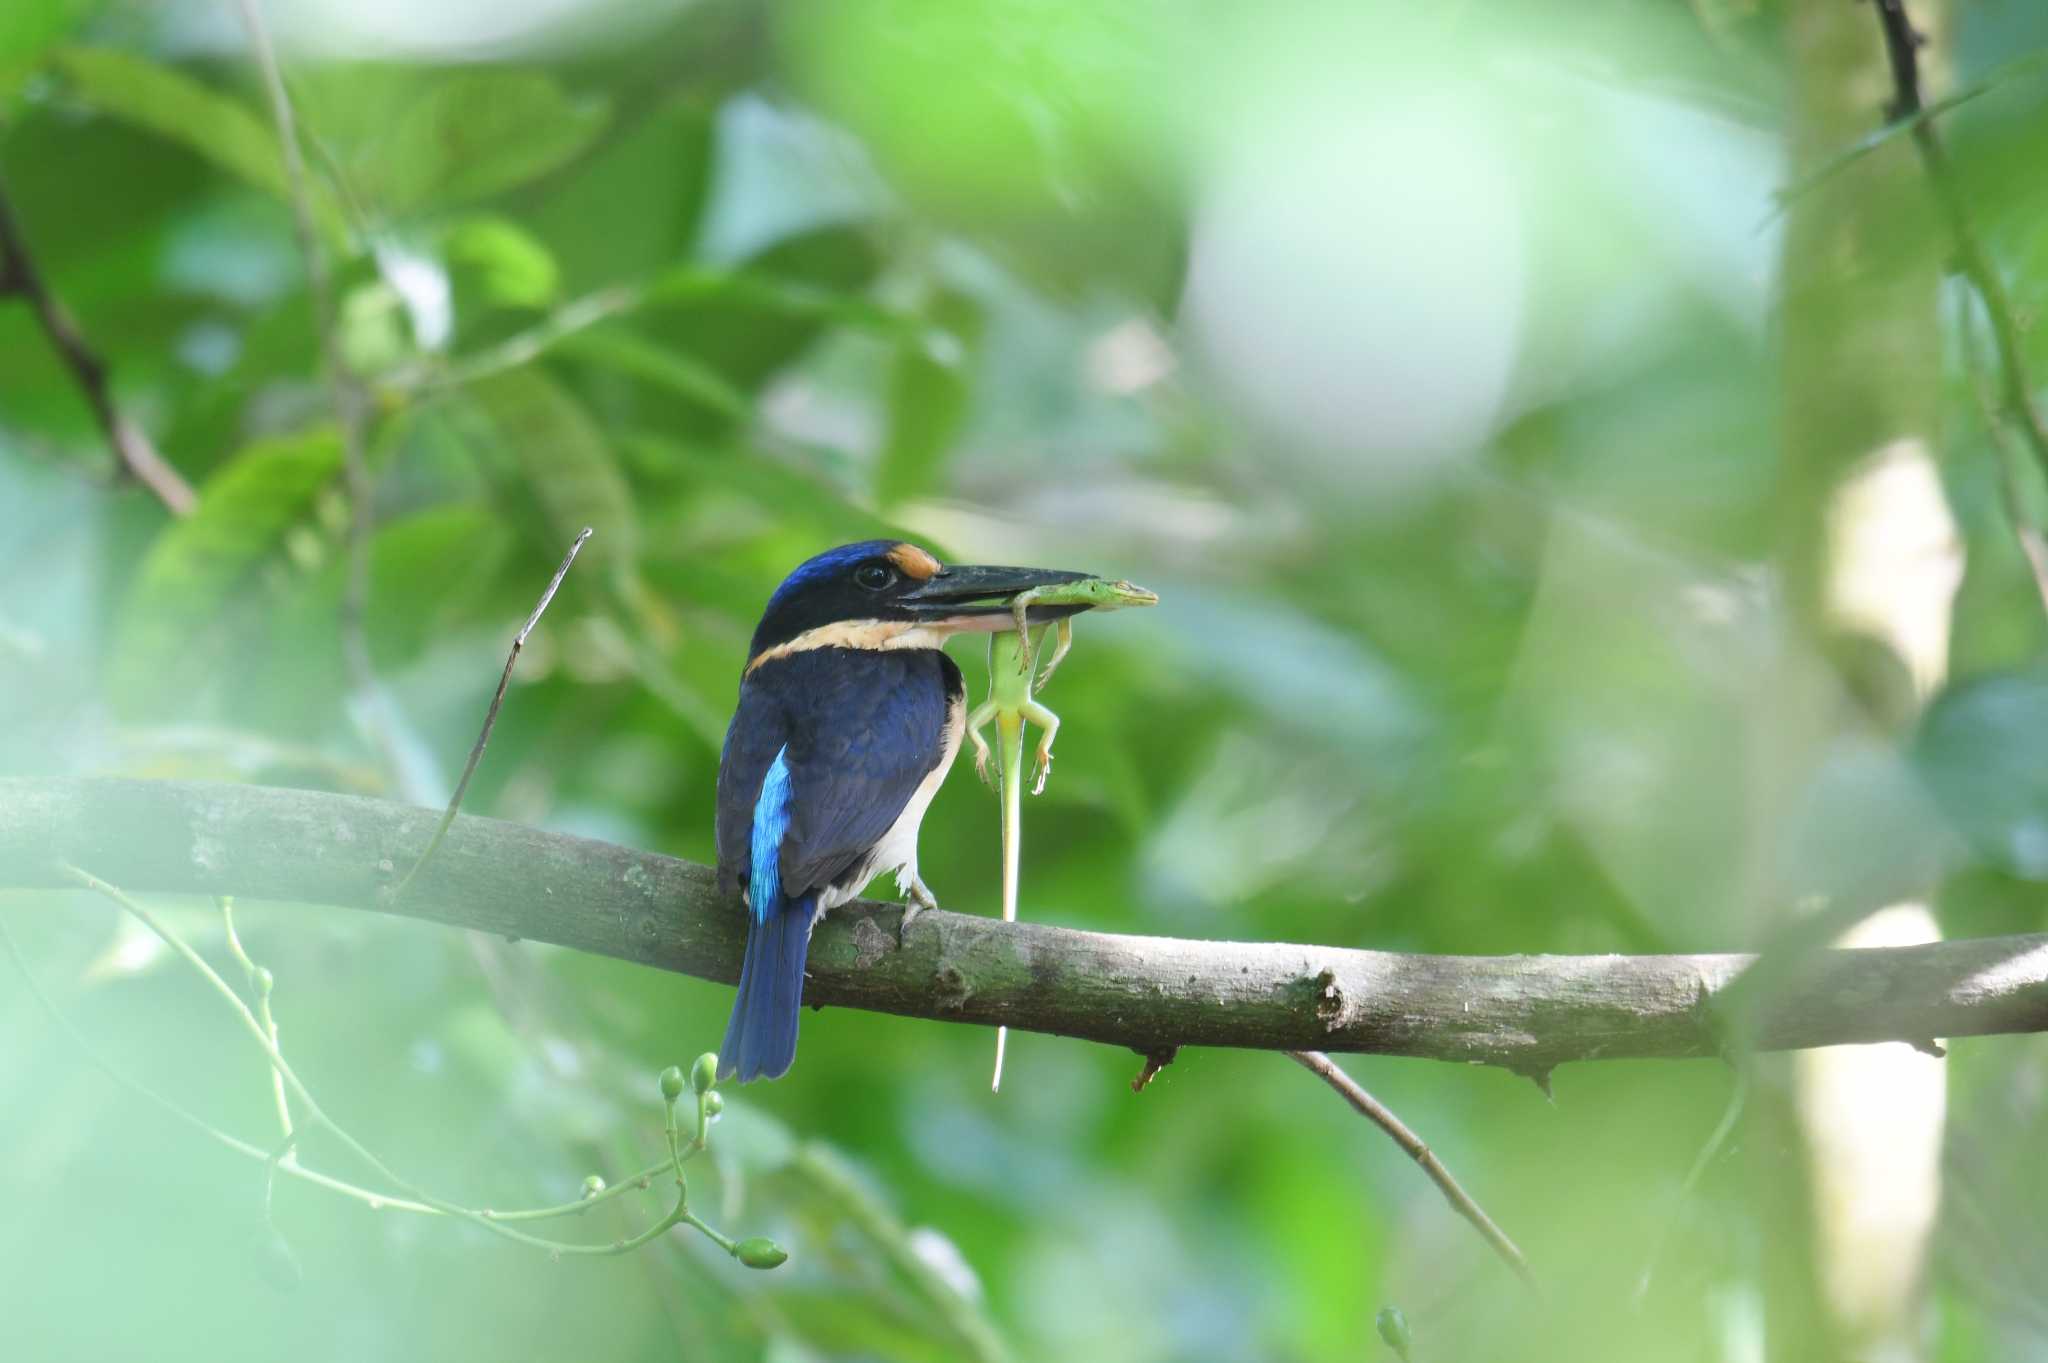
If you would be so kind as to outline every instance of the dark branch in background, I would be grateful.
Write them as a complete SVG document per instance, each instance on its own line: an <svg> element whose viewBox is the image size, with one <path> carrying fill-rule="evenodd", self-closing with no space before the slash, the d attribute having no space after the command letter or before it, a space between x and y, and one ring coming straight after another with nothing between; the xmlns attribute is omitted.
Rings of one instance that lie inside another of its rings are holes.
<svg viewBox="0 0 2048 1363"><path fill-rule="evenodd" d="M0 182L0 296L17 295L29 302L57 354L72 374L106 436L116 458L116 467L146 487L175 515L189 515L197 506L197 497L191 486L160 454L144 432L120 413L111 396L108 365L93 349L41 276L4 186Z"/></svg>
<svg viewBox="0 0 2048 1363"><path fill-rule="evenodd" d="M1719 996L1755 959L1746 955L1436 957L1311 945L1219 942L1104 934L931 911L902 947L895 940L900 907L860 902L835 911L819 927L810 952L806 1002L1076 1037L1152 1054L1180 1045L1379 1053L1492 1064L1534 1076L1571 1060L1718 1056L1725 1046ZM560 945L729 983L739 976L745 915L719 895L711 868L635 849L462 815L400 901L390 890L430 841L440 813L371 799L263 787L126 780L0 780L0 889L70 888L58 860L85 866L134 894L183 893L373 909ZM1817 951L1790 966L1782 983L1751 998L1755 1021L1739 1033L1763 1050L2048 1031L2048 933L1891 948Z"/></svg>
<svg viewBox="0 0 2048 1363"><path fill-rule="evenodd" d="M258 0L236 0L253 56L267 93L278 138L297 240L304 262L322 368L339 428L350 511L347 562L339 614L341 643L353 691L389 774L403 772L396 742L378 714L381 698L369 650L365 625L369 587L373 487L368 464L366 419L367 395L343 354L337 327L330 269L314 212L293 109Z"/></svg>
<svg viewBox="0 0 2048 1363"><path fill-rule="evenodd" d="M1923 105L1918 56L1923 39L1913 27L1902 0L1871 0L1879 18L1894 83L1894 99L1886 114L1893 124L1910 121L1910 133L1953 243L1955 268L1965 277L1982 302L1991 327L2000 373L1999 391L2003 410L2020 432L2044 473L2048 475L2048 431L2033 403L2033 383L2026 366L2019 324L2010 298L1979 237L1935 120Z"/></svg>
<svg viewBox="0 0 2048 1363"><path fill-rule="evenodd" d="M478 736L467 759L464 769L432 838L418 860L393 889L394 897L403 891L438 848L457 814L470 782L479 764L503 703L514 668L528 637L550 604L584 544L594 531L586 526L577 536L527 619L515 636L499 681Z"/></svg>
<svg viewBox="0 0 2048 1363"><path fill-rule="evenodd" d="M1457 1213L1473 1225L1500 1257L1533 1289L1536 1284L1524 1254L1456 1180L1423 1140L1390 1110L1320 1051L1289 1051L1289 1057L1325 1081L1361 1115L1377 1125L1421 1167Z"/></svg>
<svg viewBox="0 0 2048 1363"><path fill-rule="evenodd" d="M2016 443L1990 384L1988 369L1965 301L1958 309L1957 329L1970 387L1995 450L2001 500L2029 568L2044 609L2048 609L2048 538L2028 510L2023 483L2028 465L2027 452Z"/></svg>

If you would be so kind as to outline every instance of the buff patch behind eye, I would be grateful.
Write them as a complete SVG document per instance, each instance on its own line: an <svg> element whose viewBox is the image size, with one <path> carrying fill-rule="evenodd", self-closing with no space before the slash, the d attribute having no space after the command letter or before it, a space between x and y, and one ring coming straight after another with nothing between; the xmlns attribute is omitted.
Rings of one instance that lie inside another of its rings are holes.
<svg viewBox="0 0 2048 1363"><path fill-rule="evenodd" d="M930 580L942 569L939 561L929 553L915 545L907 543L900 543L889 550L885 557L907 576L920 581Z"/></svg>

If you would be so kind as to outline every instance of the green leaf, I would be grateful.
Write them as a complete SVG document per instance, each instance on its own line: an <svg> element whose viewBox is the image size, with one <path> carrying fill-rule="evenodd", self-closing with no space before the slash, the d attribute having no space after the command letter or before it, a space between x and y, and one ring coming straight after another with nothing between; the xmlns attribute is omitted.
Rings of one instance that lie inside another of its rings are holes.
<svg viewBox="0 0 2048 1363"><path fill-rule="evenodd" d="M655 433L635 431L622 435L622 442L639 468L652 477L698 485L708 493L739 497L757 505L780 523L798 525L809 539L839 534L848 539L871 537L917 538L906 529L856 505L829 484L798 469L743 448L710 448Z"/></svg>
<svg viewBox="0 0 2048 1363"><path fill-rule="evenodd" d="M500 489L526 512L525 518L545 555L560 555L584 526L596 531L583 556L631 576L638 557L637 525L630 491L601 430L580 401L547 374L529 365L477 381L466 387L462 401L471 420L466 423L478 461Z"/></svg>
<svg viewBox="0 0 2048 1363"><path fill-rule="evenodd" d="M504 307L545 308L557 300L560 288L560 273L553 255L541 241L516 222L495 215L466 218L443 235L442 252L451 273L472 279L483 302Z"/></svg>
<svg viewBox="0 0 2048 1363"><path fill-rule="evenodd" d="M860 227L840 224L787 238L746 263L741 272L688 270L670 273L649 290L643 324L666 348L686 352L725 375L739 390L753 392L815 341L831 323L903 330L903 319L860 297L881 269L877 246Z"/></svg>
<svg viewBox="0 0 2048 1363"><path fill-rule="evenodd" d="M945 333L942 337L907 341L900 347L889 393L890 428L877 473L877 496L886 506L925 492L967 417L972 363L984 328L984 313L978 301L949 289L936 298L929 314Z"/></svg>
<svg viewBox="0 0 2048 1363"><path fill-rule="evenodd" d="M1950 688L1937 697L1923 719L1913 750L1914 763L1945 815L1985 862L2032 881L2048 880L2048 672L2037 670L1992 674Z"/></svg>
<svg viewBox="0 0 2048 1363"><path fill-rule="evenodd" d="M465 72L434 83L399 112L366 189L385 210L400 214L430 203L447 205L476 199L522 184L563 164L590 145L609 122L609 105L601 99L571 97L549 76L531 72Z"/></svg>
<svg viewBox="0 0 2048 1363"><path fill-rule="evenodd" d="M562 268L566 290L576 293L649 276L687 256L697 235L713 164L714 103L698 92L679 87L662 105L636 116L549 183L547 193L521 196L521 220L547 243Z"/></svg>
<svg viewBox="0 0 2048 1363"><path fill-rule="evenodd" d="M330 430L258 442L239 453L202 485L196 513L165 526L145 555L118 619L111 664L111 688L117 707L131 714L160 713L222 671L224 661L218 648L209 646L212 631L250 576L279 551L287 531L307 517L318 494L338 475L342 459L339 438Z"/></svg>
<svg viewBox="0 0 2048 1363"><path fill-rule="evenodd" d="M234 97L215 91L181 72L123 52L106 49L71 47L53 53L50 65L63 76L75 97L101 112L175 142L251 184L284 198L289 194L279 144L269 123ZM314 181L309 187L315 216L330 236L340 236L340 216L324 186Z"/></svg>
<svg viewBox="0 0 2048 1363"><path fill-rule="evenodd" d="M716 370L688 355L656 344L623 327L614 326L570 334L557 343L557 350L563 355L600 366L656 386L701 405L722 416L743 422L751 412L751 400Z"/></svg>
<svg viewBox="0 0 2048 1363"><path fill-rule="evenodd" d="M430 644L476 619L490 600L489 592L513 538L486 506L475 502L455 502L431 508L380 527L371 545L371 610L367 623L374 656L381 668L401 667L421 654ZM407 603L404 609L380 609L382 603ZM418 591L421 583L437 584L430 595Z"/></svg>
<svg viewBox="0 0 2048 1363"><path fill-rule="evenodd" d="M38 59L47 48L66 35L94 5L97 0L10 0L0 8L0 75L28 66Z"/></svg>

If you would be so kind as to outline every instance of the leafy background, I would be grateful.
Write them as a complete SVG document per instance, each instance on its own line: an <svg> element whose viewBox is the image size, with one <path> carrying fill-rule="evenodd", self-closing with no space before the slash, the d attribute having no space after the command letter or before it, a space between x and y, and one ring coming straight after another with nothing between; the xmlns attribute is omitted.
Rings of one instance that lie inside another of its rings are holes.
<svg viewBox="0 0 2048 1363"><path fill-rule="evenodd" d="M0 774L200 777L445 800L517 624L579 525L598 532L527 652L468 809L708 860L717 747L758 605L793 562L833 542L902 533L959 559L1084 567L1159 589L1159 610L1090 622L1050 698L1067 722L1051 790L1028 807L1024 913L1086 928L1462 952L1736 949L1756 940L1741 725L1773 704L1762 686L1781 395L1774 305L1786 81L1779 4L1543 3L1406 9L949 0L375 5L299 0L272 10L314 177L314 226L335 261L340 346L371 392L370 694L352 688L338 632L350 511L274 134L231 4L10 0L0 18L0 174L46 275L111 365L117 399L201 494L186 521L118 479L91 411L24 306L0 306ZM1557 1073L1554 1101L1512 1074L1381 1059L1351 1067L1425 1135L1537 1263L1550 1299L1541 1315L1406 1160L1291 1064L1269 1055L1191 1051L1134 1098L1135 1055L1021 1035L996 1098L986 1032L861 1014L812 1015L792 1077L731 1095L708 1196L728 1230L778 1235L793 1262L752 1274L682 1233L628 1259L557 1263L461 1226L377 1213L292 1183L277 1194L289 1270L263 1227L259 1172L105 1081L0 970L0 1354L13 1358L1327 1359L1384 1357L1372 1314L1400 1305L1424 1358L1758 1358L1766 1313L1819 1309L1773 1276L1805 1213L1773 1192L1797 1147L1756 1122L1681 1189L1735 1082L1719 1063L1584 1064ZM653 1073L716 1043L730 991L576 954L339 910L248 905L244 933L276 977L285 1044L328 1105L412 1178L474 1205L549 1202L647 1162L660 1139ZM1954 629L1955 679L1910 745L1914 837L1955 842L1939 911L1950 935L2039 930L2047 705L2041 607L1998 505L1995 463L1952 343L1943 474L1971 553ZM2048 1048L2022 1037L1955 1047L1929 1354L1947 1360L2046 1358ZM261 1061L175 959L83 897L2 895L0 911L61 1008L133 1071L252 1139L269 1127ZM1998 79L1946 124L1990 244L2028 311L2048 302L2048 82L2015 58L2048 45L2048 14L2018 0L1975 0L1955 14L1955 83ZM925 823L924 874L953 910L997 910L995 803L957 774ZM224 946L207 905L166 906L216 960ZM590 1228L602 1240L658 1214L658 1193Z"/></svg>

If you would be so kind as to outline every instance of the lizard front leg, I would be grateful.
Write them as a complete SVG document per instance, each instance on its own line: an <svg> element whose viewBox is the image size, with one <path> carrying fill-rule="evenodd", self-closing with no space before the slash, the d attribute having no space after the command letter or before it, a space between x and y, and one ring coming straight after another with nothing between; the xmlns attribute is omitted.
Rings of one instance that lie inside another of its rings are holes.
<svg viewBox="0 0 2048 1363"><path fill-rule="evenodd" d="M983 732L996 718L999 708L995 700L991 698L974 709L968 716L966 722L966 733L975 750L975 768L977 775L984 785L995 787L990 771L991 748Z"/></svg>
<svg viewBox="0 0 2048 1363"><path fill-rule="evenodd" d="M1064 617L1056 622L1057 640L1056 647L1047 662L1042 673L1037 676L1032 688L1034 692L1042 691L1072 647L1073 635L1073 625L1071 617Z"/></svg>

